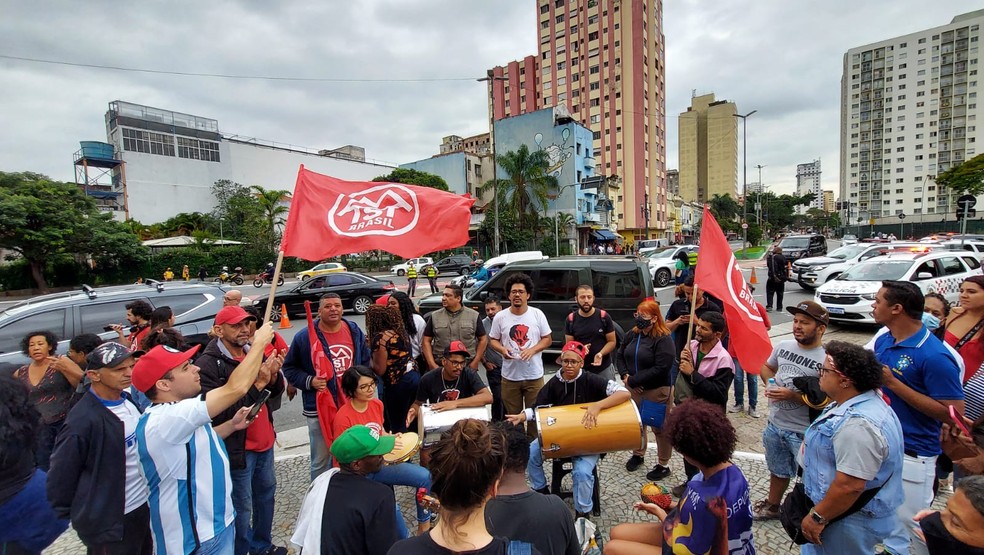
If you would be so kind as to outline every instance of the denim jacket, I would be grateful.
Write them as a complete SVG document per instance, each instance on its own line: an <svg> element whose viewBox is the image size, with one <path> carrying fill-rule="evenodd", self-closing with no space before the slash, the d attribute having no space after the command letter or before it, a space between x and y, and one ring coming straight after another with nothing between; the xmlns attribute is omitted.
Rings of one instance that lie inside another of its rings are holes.
<svg viewBox="0 0 984 555"><path fill-rule="evenodd" d="M831 403L806 431L803 446L803 481L807 495L817 503L823 499L836 475L836 456L832 439L837 430L850 418L865 418L882 432L888 446L888 454L874 478L866 483L865 489L883 486L877 495L859 512L869 517L880 518L893 515L904 499L902 484L903 440L901 426L894 412L875 391L868 391L848 400L845 404Z"/></svg>

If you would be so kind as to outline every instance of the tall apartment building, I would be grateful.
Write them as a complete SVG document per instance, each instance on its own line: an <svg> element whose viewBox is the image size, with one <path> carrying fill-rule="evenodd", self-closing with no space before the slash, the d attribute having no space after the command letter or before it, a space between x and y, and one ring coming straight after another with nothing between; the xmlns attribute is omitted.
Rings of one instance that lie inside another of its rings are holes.
<svg viewBox="0 0 984 555"><path fill-rule="evenodd" d="M805 206L801 205L796 208L799 213L804 213L810 208L814 208L823 209L823 197L820 184L821 180L821 161L818 159L810 163L798 164L796 172L796 196L804 196L811 193L815 196L811 203Z"/></svg>
<svg viewBox="0 0 984 555"><path fill-rule="evenodd" d="M665 182L665 54L661 0L636 0L632 2L617 0L538 0L539 47L536 55L489 70L490 101L494 120L544 108L566 105L574 119L592 131L595 175L609 177L608 184L619 183L619 188L609 192L614 205L614 218L619 232L630 238L645 238L643 206L647 191L651 208L648 225L657 235L669 236Z"/></svg>
<svg viewBox="0 0 984 555"><path fill-rule="evenodd" d="M906 214L908 222L954 220L956 194L938 189L934 177L952 166L974 157L980 132L977 127L979 81L978 70L980 27L984 20L984 9L956 16L949 24L850 49L844 56L842 76L840 198L842 202L842 221L873 220L897 221L897 214Z"/></svg>
<svg viewBox="0 0 984 555"><path fill-rule="evenodd" d="M738 189L738 128L737 107L732 101L716 101L714 93L693 97L688 110L680 114L678 126L679 142L678 146L680 194L686 202L705 203L716 195L729 195L736 200L741 193Z"/></svg>
<svg viewBox="0 0 984 555"><path fill-rule="evenodd" d="M666 171L666 189L667 195L671 198L680 194L679 171L674 169Z"/></svg>
<svg viewBox="0 0 984 555"><path fill-rule="evenodd" d="M830 190L822 190L822 210L827 213L835 212L834 192Z"/></svg>

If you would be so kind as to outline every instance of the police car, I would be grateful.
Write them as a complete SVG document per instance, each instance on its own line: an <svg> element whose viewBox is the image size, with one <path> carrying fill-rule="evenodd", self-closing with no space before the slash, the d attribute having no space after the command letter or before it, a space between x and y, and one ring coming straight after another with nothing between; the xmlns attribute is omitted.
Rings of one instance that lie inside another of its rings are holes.
<svg viewBox="0 0 984 555"><path fill-rule="evenodd" d="M859 243L841 246L825 256L801 258L792 263L792 273L798 283L804 290L811 291L817 287L835 278L848 269L859 263L894 250L905 250L920 252L943 247L935 244L930 244L897 242L888 244L870 243Z"/></svg>
<svg viewBox="0 0 984 555"><path fill-rule="evenodd" d="M816 292L815 300L827 309L831 320L846 323L874 323L871 306L883 280L912 281L925 293L937 292L953 303L958 299L960 283L969 276L982 274L981 264L972 253L933 250L924 252L892 252L861 262L840 274L837 278L819 286Z"/></svg>

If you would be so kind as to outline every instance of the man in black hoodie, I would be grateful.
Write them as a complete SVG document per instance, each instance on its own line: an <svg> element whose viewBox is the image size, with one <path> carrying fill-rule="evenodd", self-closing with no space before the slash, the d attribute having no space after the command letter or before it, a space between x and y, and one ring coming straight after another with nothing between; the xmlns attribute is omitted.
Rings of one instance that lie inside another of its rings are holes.
<svg viewBox="0 0 984 555"><path fill-rule="evenodd" d="M270 396L249 427L231 434L224 440L229 457L233 489L231 494L236 513L236 530L235 551L236 555L257 554L286 554L286 548L272 545L272 529L276 483L273 452L275 438L272 411L279 407L286 384L279 370L284 353L272 353L270 357L278 359L272 365L268 363L262 366L253 385L245 396L213 419L214 427L232 418L240 408L256 404L265 388L270 391ZM250 349L250 323L256 319L239 306L227 306L222 308L216 316L212 332L215 336L195 362L199 368L203 393L223 386Z"/></svg>
<svg viewBox="0 0 984 555"><path fill-rule="evenodd" d="M127 347L115 342L107 342L96 347L87 357L87 375L91 381L89 389L70 412L63 429L58 436L52 457L47 486L47 498L59 517L70 517L74 528L90 553L123 554L150 554L154 548L149 524L148 487L139 469L139 458L135 434L140 412L128 395L135 358L142 355L142 351L131 352Z"/></svg>

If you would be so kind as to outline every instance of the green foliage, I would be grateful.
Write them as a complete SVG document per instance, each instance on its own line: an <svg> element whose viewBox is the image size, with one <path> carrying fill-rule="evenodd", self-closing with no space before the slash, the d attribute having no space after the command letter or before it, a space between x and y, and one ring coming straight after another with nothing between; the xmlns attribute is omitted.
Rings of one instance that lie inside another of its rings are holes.
<svg viewBox="0 0 984 555"><path fill-rule="evenodd" d="M290 196L290 191L284 190L267 190L260 186L254 185L249 189L256 193L256 199L262 213L263 225L259 231L257 238L260 242L259 244L269 248L271 252L276 252L282 235L279 228L284 224L288 208L281 203L284 198Z"/></svg>
<svg viewBox="0 0 984 555"><path fill-rule="evenodd" d="M533 239L533 232L529 229L522 229L518 224L518 215L511 211L501 211L499 217L500 239L503 243L501 252L509 252L527 250ZM478 231L479 241L484 245L494 245L494 219L490 204L489 209Z"/></svg>
<svg viewBox="0 0 984 555"><path fill-rule="evenodd" d="M708 202L710 210L723 229L725 220L731 220L739 216L741 212L741 206L728 194L723 195L715 194Z"/></svg>
<svg viewBox="0 0 984 555"><path fill-rule="evenodd" d="M113 221L111 215L100 211L93 200L86 197L76 184L53 181L43 175L29 172L21 173L0 172L0 247L16 252L27 262L34 284L41 290L47 290L46 274L52 264L74 255L78 263L91 262L93 268L109 270L141 263L147 257L147 252L127 225Z"/></svg>
<svg viewBox="0 0 984 555"><path fill-rule="evenodd" d="M795 210L797 206L807 205L812 201L813 195L809 194L802 197L786 194L777 196L773 193L769 192L750 198L757 199L761 206L761 217L765 228L769 230L778 230L788 228L794 225L796 218Z"/></svg>
<svg viewBox="0 0 984 555"><path fill-rule="evenodd" d="M546 151L540 150L531 152L526 145L521 145L517 151L512 151L496 156L497 164L509 178L489 180L479 188L482 195L497 189L500 218L500 235L503 239L501 220L505 212L514 212L517 216L516 223L520 229L535 229L539 224L539 214L545 211L549 194L558 188L557 178L548 174L549 160Z"/></svg>
<svg viewBox="0 0 984 555"><path fill-rule="evenodd" d="M428 187L444 191L449 191L449 187L444 179L437 175L408 168L395 168L390 174L379 176L373 179L374 182L394 182Z"/></svg>
<svg viewBox="0 0 984 555"><path fill-rule="evenodd" d="M984 153L957 165L953 166L936 177L936 183L941 187L946 187L957 193L979 195L984 193Z"/></svg>
<svg viewBox="0 0 984 555"><path fill-rule="evenodd" d="M762 240L763 234L763 229L758 224L754 223L749 223L749 226L747 230L747 239L750 246L759 245Z"/></svg>

